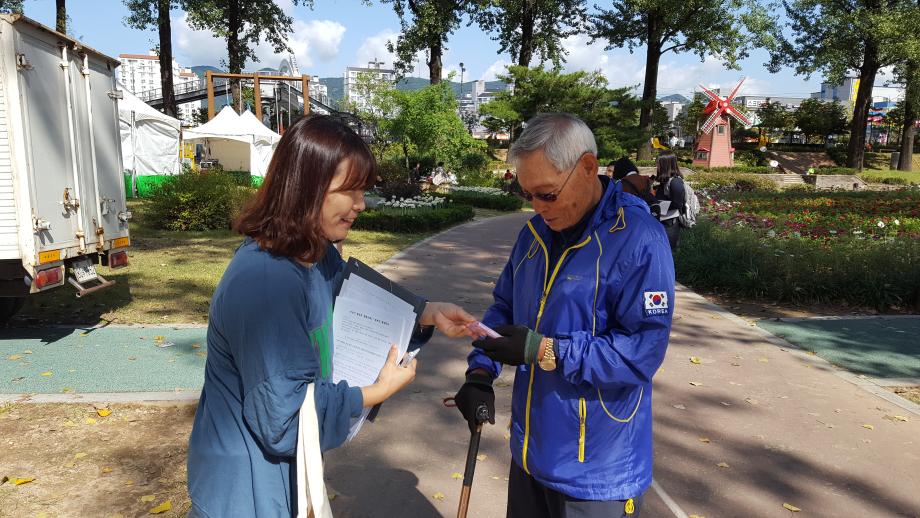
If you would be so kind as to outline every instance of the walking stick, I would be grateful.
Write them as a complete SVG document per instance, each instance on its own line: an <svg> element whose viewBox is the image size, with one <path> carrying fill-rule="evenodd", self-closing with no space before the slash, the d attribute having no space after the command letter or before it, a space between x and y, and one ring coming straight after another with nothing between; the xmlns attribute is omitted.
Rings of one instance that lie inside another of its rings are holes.
<svg viewBox="0 0 920 518"><path fill-rule="evenodd" d="M471 435L467 457L457 518L466 518L469 502L472 484L477 458L480 442L482 426L484 422L488 420L489 416L488 407L484 404L480 404L476 411L476 419L477 423L475 428Z"/></svg>

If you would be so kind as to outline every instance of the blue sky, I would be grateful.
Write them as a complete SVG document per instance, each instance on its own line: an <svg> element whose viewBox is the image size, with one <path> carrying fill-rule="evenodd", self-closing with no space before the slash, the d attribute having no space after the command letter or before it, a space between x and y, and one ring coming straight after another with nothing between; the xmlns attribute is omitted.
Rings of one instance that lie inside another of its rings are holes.
<svg viewBox="0 0 920 518"><path fill-rule="evenodd" d="M399 22L390 5L364 5L358 0L315 0L315 9L292 5L290 0L277 1L295 20L295 30L289 43L303 73L320 77L341 77L346 66L365 66L373 57L389 63L392 59L385 49L386 40L395 39L399 29ZM688 95L697 84L730 87L743 75L748 78L741 94L764 94L807 97L809 93L820 90L820 77L804 78L795 76L790 69L771 75L762 64L768 59L765 52L757 51L742 63L742 71L727 71L717 59L711 57L701 62L697 56L667 54L662 58L658 84L660 95L675 93ZM69 0L70 31L87 44L113 56L123 53L145 53L157 40L156 32L131 29L121 23L127 11L121 0ZM568 71L600 69L613 86L641 86L644 73L644 48L631 55L625 48L605 52L601 41L590 45L587 36L575 35L563 43L568 52L565 67ZM465 63L464 80L482 79L493 80L511 60L510 56L497 53L498 45L478 28L464 26L450 37L443 61L445 72L456 71L459 80L459 62ZM226 55L223 43L206 33L191 30L185 22L183 12L173 14L173 40L175 57L182 66L217 64ZM49 26L54 26L54 0L25 0L25 14ZM277 67L281 59L265 44L256 49L261 62L251 68ZM420 66L413 75L427 78L428 72L422 57Z"/></svg>

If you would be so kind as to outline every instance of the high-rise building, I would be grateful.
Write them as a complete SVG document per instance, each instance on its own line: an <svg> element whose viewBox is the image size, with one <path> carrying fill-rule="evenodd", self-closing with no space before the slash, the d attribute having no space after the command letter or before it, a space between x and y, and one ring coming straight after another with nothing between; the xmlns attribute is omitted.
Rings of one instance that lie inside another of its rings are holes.
<svg viewBox="0 0 920 518"><path fill-rule="evenodd" d="M395 81L395 70L383 68L383 62L374 60L368 63L368 67L346 67L344 78L344 99L355 104L358 108L367 109L369 100L366 95L357 88L358 76L367 75L376 80L380 80L392 82Z"/></svg>
<svg viewBox="0 0 920 518"><path fill-rule="evenodd" d="M161 81L159 61L159 56L153 51L149 51L148 54L119 54L121 65L117 70L119 80L123 86L133 93L138 94L145 91L161 89ZM176 88L190 83L198 83L200 78L190 69L180 67L174 59L172 65L173 83ZM191 124L194 111L199 107L199 102L180 104L178 108L178 116L185 124Z"/></svg>

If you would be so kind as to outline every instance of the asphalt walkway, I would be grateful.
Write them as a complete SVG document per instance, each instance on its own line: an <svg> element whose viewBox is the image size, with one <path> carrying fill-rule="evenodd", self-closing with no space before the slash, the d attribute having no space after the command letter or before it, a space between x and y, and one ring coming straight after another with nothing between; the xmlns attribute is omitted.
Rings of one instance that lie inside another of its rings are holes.
<svg viewBox="0 0 920 518"><path fill-rule="evenodd" d="M809 354L726 312L686 289L678 290L674 327L668 355L655 380L655 486L649 490L643 512L644 517L783 517L793 515L783 504L801 509L798 516L920 516L920 411L863 379L837 369L817 355ZM366 426L355 441L326 455L327 484L334 493L333 508L337 517L427 517L456 515L469 432L456 410L443 407L442 398L453 395L462 381L469 346L466 342L437 337L422 351L416 383L384 405L376 422ZM406 251L379 268L391 278L433 300L454 300L478 316L491 303L491 289L528 214L516 214L474 222L451 230ZM42 364L39 348L67 344L75 356L108 351L126 365L156 363L171 372L157 390L173 390L186 384L176 373L179 368L199 371L205 346L201 329L119 329L46 331L37 336L24 332L0 337L4 378L11 364L32 383L49 383L64 370L97 368L100 360L77 367ZM498 424L485 427L472 495L469 517L504 517L509 456L507 434L513 371L496 380ZM124 377L157 378L152 371ZM162 349L150 341L174 344ZM47 367L54 375L39 379ZM0 392L11 383L3 378ZM110 332L122 338L103 339Z"/></svg>

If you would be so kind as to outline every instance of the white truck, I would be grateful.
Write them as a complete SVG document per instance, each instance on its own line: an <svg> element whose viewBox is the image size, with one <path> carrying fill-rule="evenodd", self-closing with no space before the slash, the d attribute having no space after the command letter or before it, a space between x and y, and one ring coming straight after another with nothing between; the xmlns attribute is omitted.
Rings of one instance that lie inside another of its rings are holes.
<svg viewBox="0 0 920 518"><path fill-rule="evenodd" d="M113 70L120 62L22 15L0 13L0 324L18 312L28 295L70 284L77 289L77 297L114 285L96 271L96 264L117 268L127 266L129 241L128 222L131 216L125 200L117 102L119 93Z"/></svg>

